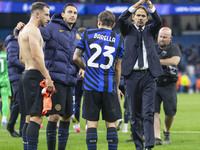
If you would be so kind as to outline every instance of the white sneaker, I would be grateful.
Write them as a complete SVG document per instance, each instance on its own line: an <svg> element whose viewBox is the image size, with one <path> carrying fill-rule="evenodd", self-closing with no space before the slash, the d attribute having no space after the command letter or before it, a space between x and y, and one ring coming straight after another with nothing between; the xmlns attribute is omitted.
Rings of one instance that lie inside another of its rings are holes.
<svg viewBox="0 0 200 150"><path fill-rule="evenodd" d="M80 124L78 123L79 124L74 124L73 127L75 130L75 132L79 133L80 131Z"/></svg>
<svg viewBox="0 0 200 150"><path fill-rule="evenodd" d="M1 122L1 126L7 126L7 121L3 122Z"/></svg>
<svg viewBox="0 0 200 150"><path fill-rule="evenodd" d="M128 123L124 123L122 131L124 133L128 133Z"/></svg>
<svg viewBox="0 0 200 150"><path fill-rule="evenodd" d="M1 126L7 126L7 117L5 116L2 117Z"/></svg>

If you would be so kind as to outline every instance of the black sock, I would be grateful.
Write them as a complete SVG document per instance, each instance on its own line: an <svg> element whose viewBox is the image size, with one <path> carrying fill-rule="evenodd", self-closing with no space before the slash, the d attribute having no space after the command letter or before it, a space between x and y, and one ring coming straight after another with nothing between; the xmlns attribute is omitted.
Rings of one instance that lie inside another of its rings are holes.
<svg viewBox="0 0 200 150"><path fill-rule="evenodd" d="M48 121L46 132L47 143L48 149L49 150L55 150L56 146L56 134L57 134L56 130L57 122Z"/></svg>
<svg viewBox="0 0 200 150"><path fill-rule="evenodd" d="M128 119L129 121L127 110L125 110L124 115L124 123L128 123ZM127 109L127 108L126 107L126 109Z"/></svg>
<svg viewBox="0 0 200 150"><path fill-rule="evenodd" d="M117 129L114 127L110 127L108 128L107 129L107 134L108 148L109 150L112 149L117 149L118 145L118 140Z"/></svg>
<svg viewBox="0 0 200 150"><path fill-rule="evenodd" d="M96 150L97 148L97 129L95 128L88 128L87 131L86 139L87 147L89 150Z"/></svg>
<svg viewBox="0 0 200 150"><path fill-rule="evenodd" d="M65 122L60 120L60 122L58 130L58 150L63 150L67 147L66 146L68 140L69 132L69 128L70 122Z"/></svg>
<svg viewBox="0 0 200 150"><path fill-rule="evenodd" d="M30 121L29 125L28 125L26 133L28 145L28 148L26 149L31 150L37 150L38 143L38 139L39 135L40 125L35 122L31 121Z"/></svg>
<svg viewBox="0 0 200 150"><path fill-rule="evenodd" d="M24 150L27 150L27 145L26 132L27 128L29 124L29 123L26 122L23 127L22 132L23 146Z"/></svg>

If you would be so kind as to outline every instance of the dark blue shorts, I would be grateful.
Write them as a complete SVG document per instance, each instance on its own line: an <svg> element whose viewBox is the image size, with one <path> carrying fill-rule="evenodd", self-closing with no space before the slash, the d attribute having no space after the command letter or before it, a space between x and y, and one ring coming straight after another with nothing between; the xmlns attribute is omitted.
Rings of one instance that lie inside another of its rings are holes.
<svg viewBox="0 0 200 150"><path fill-rule="evenodd" d="M60 83L54 82L55 87L57 91L57 92L52 95L52 110L47 112L47 115L58 114L61 116L64 116L68 118L69 117L73 114L73 92L74 86L65 85Z"/></svg>

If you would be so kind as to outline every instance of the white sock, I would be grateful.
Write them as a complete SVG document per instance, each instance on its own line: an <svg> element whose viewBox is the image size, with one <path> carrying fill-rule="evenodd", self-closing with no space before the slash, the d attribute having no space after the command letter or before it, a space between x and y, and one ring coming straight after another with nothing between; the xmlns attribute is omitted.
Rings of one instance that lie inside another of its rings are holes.
<svg viewBox="0 0 200 150"><path fill-rule="evenodd" d="M125 130L129 129L128 128L128 123L124 123L123 128Z"/></svg>
<svg viewBox="0 0 200 150"><path fill-rule="evenodd" d="M7 117L5 116L2 117L2 122L7 122Z"/></svg>

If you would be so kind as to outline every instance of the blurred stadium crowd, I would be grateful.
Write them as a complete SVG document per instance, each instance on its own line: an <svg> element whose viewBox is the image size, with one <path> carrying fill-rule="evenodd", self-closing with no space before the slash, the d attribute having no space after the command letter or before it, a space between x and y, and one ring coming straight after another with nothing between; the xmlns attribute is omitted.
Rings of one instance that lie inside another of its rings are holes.
<svg viewBox="0 0 200 150"><path fill-rule="evenodd" d="M53 3L58 2L58 3L60 2L65 3L69 2L78 3L120 3L118 4L123 3L134 3L138 0L41 0L39 1L48 2L55 2ZM192 4L196 3L196 4L200 3L200 1L198 0L154 0L153 2L154 4L159 3L159 4L162 3L166 3L181 4L188 4L188 3ZM18 1L27 2L35 2L38 0L13 0L11 1L16 1L20 2Z"/></svg>

